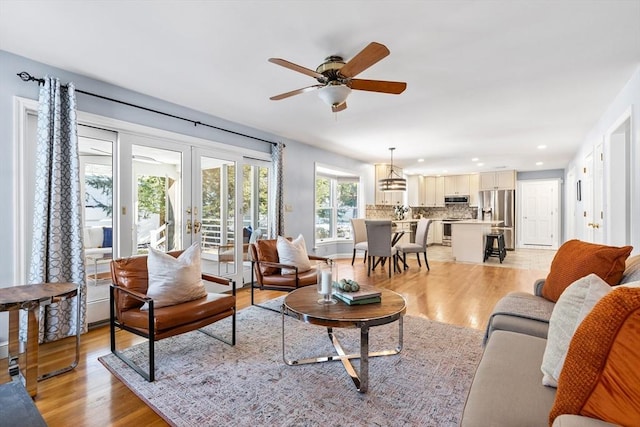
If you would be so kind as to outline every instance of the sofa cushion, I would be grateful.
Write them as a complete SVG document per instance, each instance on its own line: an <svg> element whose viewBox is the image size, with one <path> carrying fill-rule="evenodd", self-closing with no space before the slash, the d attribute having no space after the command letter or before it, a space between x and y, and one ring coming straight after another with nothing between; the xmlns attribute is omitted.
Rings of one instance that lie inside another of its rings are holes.
<svg viewBox="0 0 640 427"><path fill-rule="evenodd" d="M154 308L174 305L205 297L207 293L202 278L200 245L197 241L176 258L150 247L147 260L148 278L148 287L146 296L154 299ZM140 310L147 310L149 305L145 303Z"/></svg>
<svg viewBox="0 0 640 427"><path fill-rule="evenodd" d="M104 232L102 227L85 227L83 231L84 245L85 248L101 248L103 245L104 236Z"/></svg>
<svg viewBox="0 0 640 427"><path fill-rule="evenodd" d="M613 289L595 274L591 274L578 280L569 286L562 294L556 304L550 319L546 348L542 361L543 385L557 387L557 380L561 371L569 344L577 327L600 299Z"/></svg>
<svg viewBox="0 0 640 427"><path fill-rule="evenodd" d="M546 338L548 329L548 323L555 305L554 303L538 296L523 292L510 292L496 303L493 310L487 325L484 343L488 340L491 334L495 330L506 330Z"/></svg>
<svg viewBox="0 0 640 427"><path fill-rule="evenodd" d="M596 244L574 240L570 240L563 244L558 250L552 262L549 273L542 288L542 296L551 301L556 302L564 290L575 281L590 274L594 273L610 285L614 285L619 282L625 269L625 262L632 250L631 246L616 247Z"/></svg>
<svg viewBox="0 0 640 427"><path fill-rule="evenodd" d="M302 272L309 271L312 267L306 249L306 244L303 236L301 233L297 238L291 241L281 236L277 236L277 250L280 263L298 267L298 272ZM282 268L282 274L295 274L297 270L289 268Z"/></svg>
<svg viewBox="0 0 640 427"><path fill-rule="evenodd" d="M509 331L495 331L486 345L482 359L477 369L465 406L461 426L466 427L507 426L544 426L548 421L549 410L553 404L556 389L542 386L541 379L540 364L547 340Z"/></svg>
<svg viewBox="0 0 640 427"><path fill-rule="evenodd" d="M578 327L570 344L564 365L559 378L556 399L549 416L550 425L561 414L581 415L626 426L637 425L640 418L640 342L637 335L640 330L640 287L621 287L615 289L600 300Z"/></svg>

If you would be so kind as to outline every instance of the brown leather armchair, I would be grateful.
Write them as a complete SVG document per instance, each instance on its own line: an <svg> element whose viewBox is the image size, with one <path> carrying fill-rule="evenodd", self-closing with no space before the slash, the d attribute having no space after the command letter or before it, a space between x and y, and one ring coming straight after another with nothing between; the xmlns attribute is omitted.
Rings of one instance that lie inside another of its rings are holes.
<svg viewBox="0 0 640 427"><path fill-rule="evenodd" d="M249 245L250 256L252 263L253 272L255 276L256 282L251 284L251 304L274 311L273 309L254 303L254 289L284 291L289 292L303 286L313 285L317 283L317 272L314 265L311 270L303 272L299 272L296 266L284 264L280 263L277 250L276 239L264 239L257 240ZM312 255L308 255L310 260L328 261L327 258ZM295 274L281 274L281 268L286 268L295 270Z"/></svg>
<svg viewBox="0 0 640 427"><path fill-rule="evenodd" d="M221 293L209 293L205 297L176 305L154 308L153 299L146 296L148 285L147 256L138 256L113 260L111 266L112 284L110 288L110 330L111 352L151 383L155 378L154 343L162 339L198 329L205 334L231 345L235 345L236 335L236 290L235 281L202 273L202 280L231 286L231 294ZM143 370L116 348L116 327L146 338L149 346L149 373ZM200 328L232 315L231 340L226 340L208 333ZM183 251L175 251L168 253L177 258ZM148 310L140 310L145 302L148 303Z"/></svg>

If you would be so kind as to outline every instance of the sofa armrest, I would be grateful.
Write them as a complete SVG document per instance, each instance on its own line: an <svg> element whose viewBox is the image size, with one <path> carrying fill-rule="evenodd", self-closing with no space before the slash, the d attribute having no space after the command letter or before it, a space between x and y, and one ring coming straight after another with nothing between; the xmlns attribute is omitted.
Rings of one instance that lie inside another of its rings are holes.
<svg viewBox="0 0 640 427"><path fill-rule="evenodd" d="M539 279L534 282L533 291L534 295L541 297L542 297L542 289L545 282L545 279Z"/></svg>
<svg viewBox="0 0 640 427"><path fill-rule="evenodd" d="M564 414L557 417L551 427L615 427L619 425L610 423L600 420L578 415L574 415Z"/></svg>

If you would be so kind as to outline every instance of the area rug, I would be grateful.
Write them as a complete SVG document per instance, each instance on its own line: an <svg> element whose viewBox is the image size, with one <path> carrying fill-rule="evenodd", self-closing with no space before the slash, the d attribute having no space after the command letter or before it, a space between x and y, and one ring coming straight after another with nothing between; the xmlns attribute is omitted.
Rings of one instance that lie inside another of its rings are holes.
<svg viewBox="0 0 640 427"><path fill-rule="evenodd" d="M340 361L287 367L282 360L281 315L256 307L239 310L237 318L237 345L232 347L197 331L166 339L156 343L156 381L150 384L112 354L98 358L107 368L172 426L254 426L259 425L300 426L337 425L364 426L458 426L466 397L482 351L482 331L444 324L412 316L404 316L404 348L399 355L370 358L369 367L369 391L363 394L358 392ZM287 317L285 321L286 353L290 359L332 354L333 350L325 329ZM370 351L394 348L397 343L398 325L394 324L370 328ZM359 352L359 332L355 329L334 330L347 352ZM127 355L145 365L146 346L142 344L126 350ZM209 332L229 336L230 324L226 319L206 328Z"/></svg>

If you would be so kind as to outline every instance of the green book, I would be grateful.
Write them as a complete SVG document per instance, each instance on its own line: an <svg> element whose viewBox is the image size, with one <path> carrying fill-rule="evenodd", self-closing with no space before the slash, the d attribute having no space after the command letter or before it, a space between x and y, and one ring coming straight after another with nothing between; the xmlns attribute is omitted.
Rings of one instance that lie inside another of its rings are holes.
<svg viewBox="0 0 640 427"><path fill-rule="evenodd" d="M345 298L341 295L336 293L337 294L333 294L334 297L348 305L358 305L375 303L379 303L381 302L381 298L380 296L376 296L369 298L362 299L356 300L351 300L347 298Z"/></svg>

